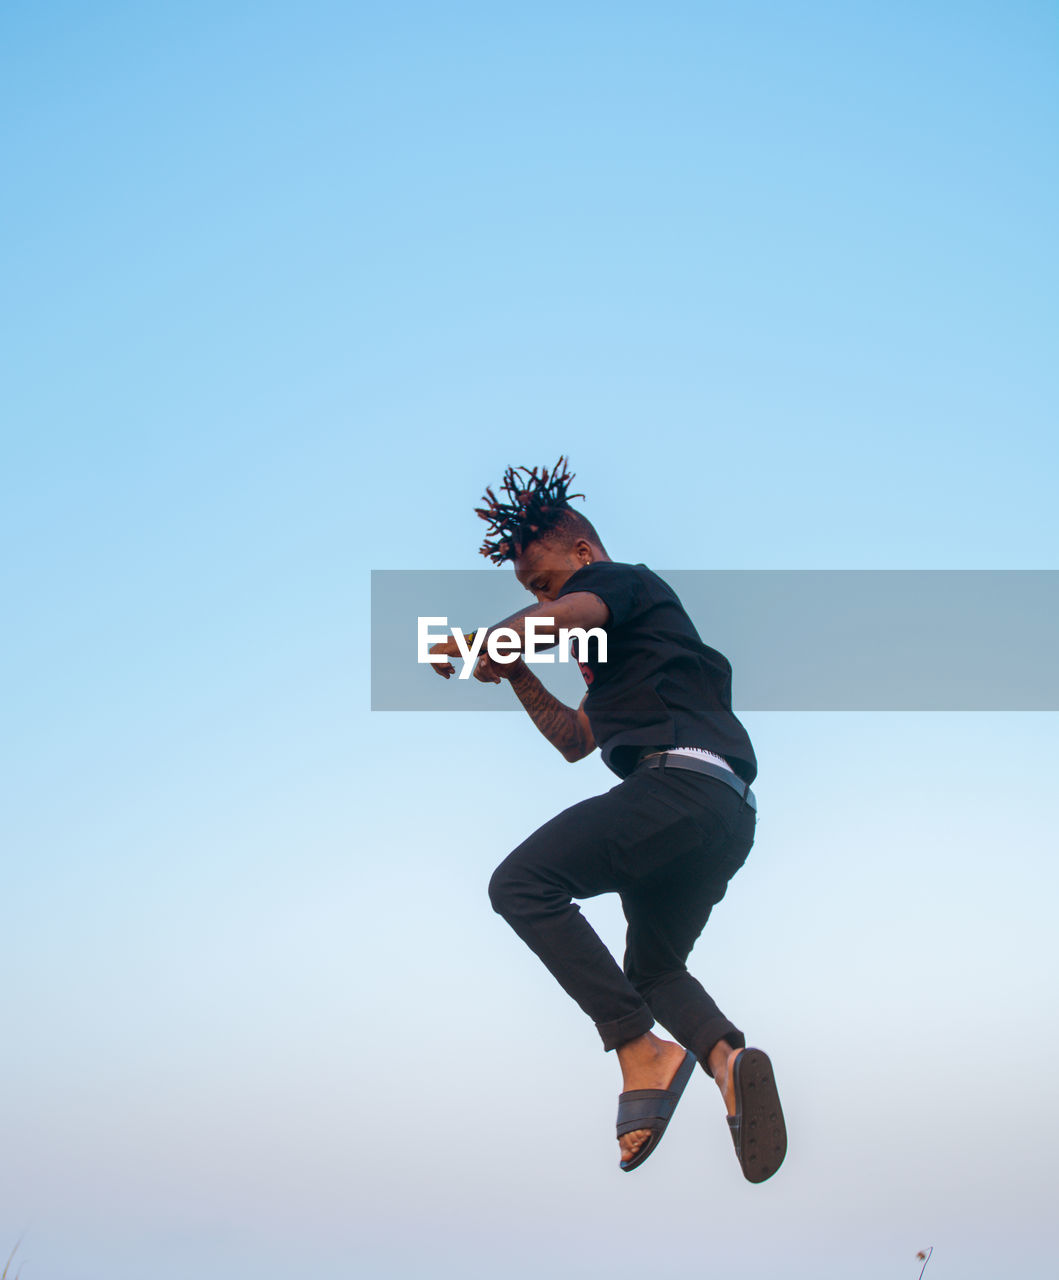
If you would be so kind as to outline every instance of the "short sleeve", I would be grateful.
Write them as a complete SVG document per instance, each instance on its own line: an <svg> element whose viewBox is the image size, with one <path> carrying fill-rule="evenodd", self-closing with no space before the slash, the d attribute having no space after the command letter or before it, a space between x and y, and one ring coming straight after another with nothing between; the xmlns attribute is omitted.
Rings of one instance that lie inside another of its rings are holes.
<svg viewBox="0 0 1059 1280"><path fill-rule="evenodd" d="M645 584L642 577L633 566L607 561L598 561L585 566L575 572L558 591L557 598L577 592L590 592L602 600L607 606L611 616L609 625L616 626L622 625L644 609L647 605Z"/></svg>

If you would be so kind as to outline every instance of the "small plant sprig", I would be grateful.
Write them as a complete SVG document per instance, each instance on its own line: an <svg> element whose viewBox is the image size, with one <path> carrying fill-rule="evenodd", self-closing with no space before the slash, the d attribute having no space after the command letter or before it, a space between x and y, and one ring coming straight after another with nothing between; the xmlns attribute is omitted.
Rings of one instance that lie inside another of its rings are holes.
<svg viewBox="0 0 1059 1280"><path fill-rule="evenodd" d="M16 1243L9 1256L0 1275L0 1280L9 1280L9 1269L16 1253L22 1242L21 1237ZM22 1264L20 1264L19 1269L10 1280L18 1280L21 1273Z"/></svg>
<svg viewBox="0 0 1059 1280"><path fill-rule="evenodd" d="M923 1264L917 1280L921 1280L927 1264L933 1252L933 1245L927 1251L919 1250L916 1255L916 1260L922 1260Z"/></svg>

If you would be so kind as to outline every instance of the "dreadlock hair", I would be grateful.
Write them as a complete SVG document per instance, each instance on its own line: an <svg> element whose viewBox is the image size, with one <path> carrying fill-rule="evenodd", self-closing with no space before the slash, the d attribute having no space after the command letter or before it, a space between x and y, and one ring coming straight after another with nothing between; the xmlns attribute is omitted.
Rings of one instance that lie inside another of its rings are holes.
<svg viewBox="0 0 1059 1280"><path fill-rule="evenodd" d="M476 509L476 514L488 523L488 535L479 552L498 565L517 558L531 543L554 536L574 538L585 537L598 544L599 537L591 523L581 514L570 507L568 499L585 495L568 493L573 474L568 471L566 458L561 456L551 471L545 468L510 467L505 471L501 488L508 501L499 500L491 488L487 488L482 500L488 505Z"/></svg>

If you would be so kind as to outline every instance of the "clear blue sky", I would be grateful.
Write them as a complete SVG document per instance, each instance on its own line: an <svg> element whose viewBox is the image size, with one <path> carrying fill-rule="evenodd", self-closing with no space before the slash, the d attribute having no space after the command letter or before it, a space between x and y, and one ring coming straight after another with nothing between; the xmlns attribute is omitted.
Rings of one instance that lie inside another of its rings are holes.
<svg viewBox="0 0 1059 1280"><path fill-rule="evenodd" d="M481 567L478 495L511 463L549 463L566 451L612 556L665 568L1056 568L1057 18L1048 4L357 4L6 5L0 23L3 196L3 704L4 1102L0 1112L0 1256L23 1234L24 1280L330 1277L629 1277L737 1267L745 1279L916 1276L915 1250L936 1245L928 1276L1042 1275L1055 1261L1049 1150L1058 1138L1054 830L1056 714L747 714L760 765L758 844L693 956L693 967L778 1066L792 1137L787 1167L763 1188L743 1184L708 1081L690 1091L660 1153L633 1178L618 1173L612 1121L619 1076L591 1027L489 908L484 889L493 865L542 819L613 781L597 758L567 767L520 717L368 712L368 571ZM617 911L597 900L586 912L617 945Z"/></svg>

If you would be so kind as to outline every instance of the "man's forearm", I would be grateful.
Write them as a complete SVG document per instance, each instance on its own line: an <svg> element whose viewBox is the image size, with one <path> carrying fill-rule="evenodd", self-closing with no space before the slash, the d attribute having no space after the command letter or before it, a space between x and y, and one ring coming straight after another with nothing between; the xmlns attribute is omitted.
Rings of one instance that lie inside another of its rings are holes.
<svg viewBox="0 0 1059 1280"><path fill-rule="evenodd" d="M604 628L609 620L609 608L597 597L590 593L579 592L568 595L550 603L540 603L523 609L498 623L482 629L488 634L503 629L510 633L511 638L504 637L502 641L506 652L526 651L527 621L534 622L534 648L545 649L552 647L560 641L559 631L564 628ZM550 618L552 625L536 625Z"/></svg>
<svg viewBox="0 0 1059 1280"><path fill-rule="evenodd" d="M589 751L577 711L561 702L549 692L523 661L519 660L514 666L508 679L516 695L541 733L570 761L581 759Z"/></svg>

